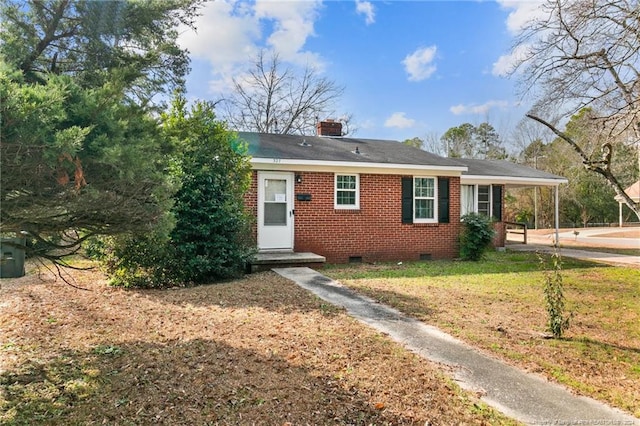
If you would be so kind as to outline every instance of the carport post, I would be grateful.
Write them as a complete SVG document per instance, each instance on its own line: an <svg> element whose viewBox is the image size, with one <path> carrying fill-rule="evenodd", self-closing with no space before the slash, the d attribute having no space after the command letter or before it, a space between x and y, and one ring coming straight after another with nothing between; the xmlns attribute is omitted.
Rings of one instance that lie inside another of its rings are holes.
<svg viewBox="0 0 640 426"><path fill-rule="evenodd" d="M555 188L555 242L554 246L559 247L559 185L556 185Z"/></svg>
<svg viewBox="0 0 640 426"><path fill-rule="evenodd" d="M622 206L622 202L619 202L619 227L623 227L623 215Z"/></svg>

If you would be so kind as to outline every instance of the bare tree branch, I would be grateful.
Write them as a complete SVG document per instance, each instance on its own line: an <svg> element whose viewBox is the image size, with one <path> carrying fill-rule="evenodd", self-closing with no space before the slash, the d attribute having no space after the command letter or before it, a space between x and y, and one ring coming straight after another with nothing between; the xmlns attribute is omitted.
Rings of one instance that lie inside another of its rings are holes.
<svg viewBox="0 0 640 426"><path fill-rule="evenodd" d="M344 89L325 77L320 76L315 68L307 65L299 74L291 67L284 66L276 53L268 58L263 50L258 56L247 76L233 78L234 93L223 101L225 105L224 117L231 127L240 131L254 131L266 133L299 134L313 134L318 118L325 118L334 113L333 106L343 93Z"/></svg>
<svg viewBox="0 0 640 426"><path fill-rule="evenodd" d="M635 203L627 193L610 170L611 165L612 145L607 143L603 147L603 159L600 161L592 161L575 141L565 133L559 130L553 125L545 120L530 113L525 116L542 124L563 140L569 144L582 159L585 168L601 175L607 179L607 181L612 187L618 196L622 198L627 206L638 215L640 210L640 203Z"/></svg>
<svg viewBox="0 0 640 426"><path fill-rule="evenodd" d="M639 151L637 165L626 163L627 178L634 174L638 177L640 165L640 9L636 0L546 0L543 9L546 14L545 18L532 20L526 25L517 40L514 50L526 48L528 55L516 64L513 73L520 72L520 79L526 91L534 94L537 102L527 116L549 129L576 151L587 169L604 176L618 194L640 219L640 207L625 194L620 182L612 172L611 153L636 144ZM589 135L576 139L559 130L555 123L566 121L586 109L591 111L588 124ZM592 160L591 154L596 140L603 154L602 159Z"/></svg>

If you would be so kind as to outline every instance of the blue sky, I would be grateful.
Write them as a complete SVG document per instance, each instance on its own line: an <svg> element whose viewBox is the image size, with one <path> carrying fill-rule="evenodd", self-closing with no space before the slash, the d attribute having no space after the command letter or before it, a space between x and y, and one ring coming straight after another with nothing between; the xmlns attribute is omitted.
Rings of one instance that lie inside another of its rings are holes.
<svg viewBox="0 0 640 426"><path fill-rule="evenodd" d="M232 77L242 75L260 49L277 51L283 61L292 66L313 65L329 78L346 89L335 114L352 113L359 137L403 140L417 136L423 139L439 137L449 128L467 122L474 124L489 121L507 142L529 106L517 91L516 79L505 77L516 54L510 52L514 36L525 21L538 13L540 2L511 0L489 1L326 1L297 0L277 1L245 1L217 0L206 5L197 23L198 32L183 32L179 42L191 52L192 70L187 80L188 97L215 101L223 97Z"/></svg>

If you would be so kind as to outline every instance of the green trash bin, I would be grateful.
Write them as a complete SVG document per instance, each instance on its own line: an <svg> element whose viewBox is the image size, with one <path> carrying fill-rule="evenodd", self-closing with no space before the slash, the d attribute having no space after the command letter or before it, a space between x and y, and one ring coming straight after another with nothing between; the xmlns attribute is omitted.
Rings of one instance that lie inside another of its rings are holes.
<svg viewBox="0 0 640 426"><path fill-rule="evenodd" d="M0 278L15 278L25 276L25 250L26 238L0 238Z"/></svg>

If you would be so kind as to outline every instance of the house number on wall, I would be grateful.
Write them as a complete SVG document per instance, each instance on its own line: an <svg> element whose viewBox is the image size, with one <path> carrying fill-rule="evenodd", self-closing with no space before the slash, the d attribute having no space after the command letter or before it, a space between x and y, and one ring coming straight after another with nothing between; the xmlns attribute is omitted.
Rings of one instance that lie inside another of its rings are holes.
<svg viewBox="0 0 640 426"><path fill-rule="evenodd" d="M281 161L281 159L279 158L274 158L273 161L275 163L280 163Z"/></svg>

